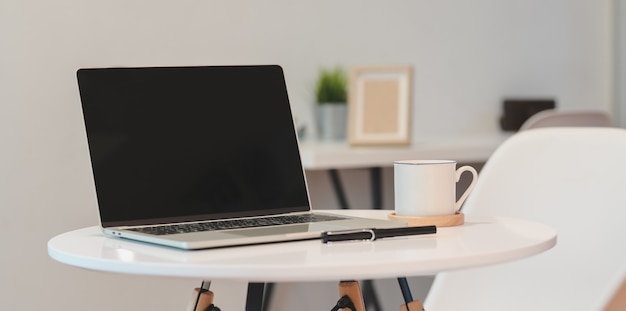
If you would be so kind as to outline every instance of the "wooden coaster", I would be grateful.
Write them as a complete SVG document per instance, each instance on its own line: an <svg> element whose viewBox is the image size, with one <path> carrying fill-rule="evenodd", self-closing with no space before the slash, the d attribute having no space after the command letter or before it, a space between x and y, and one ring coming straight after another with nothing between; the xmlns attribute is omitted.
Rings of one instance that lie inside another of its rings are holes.
<svg viewBox="0 0 626 311"><path fill-rule="evenodd" d="M393 213L389 214L388 218L392 220L407 222L408 226L423 226L434 225L438 227L443 227L456 226L464 224L464 213L457 213L453 215L439 216L421 217L401 216L397 216L394 211Z"/></svg>

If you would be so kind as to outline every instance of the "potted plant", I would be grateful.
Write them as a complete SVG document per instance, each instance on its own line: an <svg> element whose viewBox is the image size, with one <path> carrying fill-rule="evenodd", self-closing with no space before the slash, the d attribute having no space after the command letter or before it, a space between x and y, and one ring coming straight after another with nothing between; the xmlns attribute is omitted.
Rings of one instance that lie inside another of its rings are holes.
<svg viewBox="0 0 626 311"><path fill-rule="evenodd" d="M347 102L347 77L344 71L340 68L336 68L331 70L327 69L322 69L319 76L316 87L317 112L318 126L321 140L340 140L346 138Z"/></svg>

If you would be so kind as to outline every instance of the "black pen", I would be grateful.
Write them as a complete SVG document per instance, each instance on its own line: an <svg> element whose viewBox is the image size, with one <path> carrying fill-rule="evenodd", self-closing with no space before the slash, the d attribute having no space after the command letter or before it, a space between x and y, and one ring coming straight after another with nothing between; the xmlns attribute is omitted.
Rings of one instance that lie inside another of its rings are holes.
<svg viewBox="0 0 626 311"><path fill-rule="evenodd" d="M363 240L368 240L372 241L383 238L392 237L429 234L433 234L437 232L436 226L418 226L416 227L384 228L380 229L374 228L350 230L328 231L321 234L322 243L342 241Z"/></svg>

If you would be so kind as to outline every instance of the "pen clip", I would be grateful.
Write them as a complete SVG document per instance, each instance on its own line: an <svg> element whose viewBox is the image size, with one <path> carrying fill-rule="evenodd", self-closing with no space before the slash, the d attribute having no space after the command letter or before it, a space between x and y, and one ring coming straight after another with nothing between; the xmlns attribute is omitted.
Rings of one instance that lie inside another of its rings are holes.
<svg viewBox="0 0 626 311"><path fill-rule="evenodd" d="M369 233L370 237L369 238L361 239L359 240L367 240L372 241L376 240L376 235L373 229L354 229L352 230L348 230L332 231L328 231L324 233L327 236L338 236L351 234L358 233Z"/></svg>

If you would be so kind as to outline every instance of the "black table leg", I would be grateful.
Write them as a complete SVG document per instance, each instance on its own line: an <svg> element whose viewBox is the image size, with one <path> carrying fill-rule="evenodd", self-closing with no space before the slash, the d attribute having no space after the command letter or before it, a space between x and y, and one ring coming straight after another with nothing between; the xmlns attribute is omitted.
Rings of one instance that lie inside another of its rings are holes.
<svg viewBox="0 0 626 311"><path fill-rule="evenodd" d="M373 286L373 280L362 280L363 290L363 297L366 310L371 311L373 310L378 311L382 311L376 292Z"/></svg>
<svg viewBox="0 0 626 311"><path fill-rule="evenodd" d="M340 178L339 173L337 169L330 169L329 172L331 178L331 182L336 196L340 207L342 209L348 209L349 207L347 202L342 184Z"/></svg>
<svg viewBox="0 0 626 311"><path fill-rule="evenodd" d="M372 209L382 209L382 204L383 206L382 199L382 169L379 167L370 168L371 180L372 205Z"/></svg>
<svg viewBox="0 0 626 311"><path fill-rule="evenodd" d="M245 311L263 311L264 305L264 299L265 283L249 283L248 285L246 301Z"/></svg>
<svg viewBox="0 0 626 311"><path fill-rule="evenodd" d="M379 167L373 167L369 169L371 177L371 183L372 209L382 209L383 204L382 199L382 169ZM330 169L329 172L331 179L332 186L338 201L339 205L341 209L348 209L349 207L341 181L338 170L336 169Z"/></svg>
<svg viewBox="0 0 626 311"><path fill-rule="evenodd" d="M273 292L275 283L266 283L265 285L263 297L263 303L262 310L264 311L268 311L270 305Z"/></svg>

